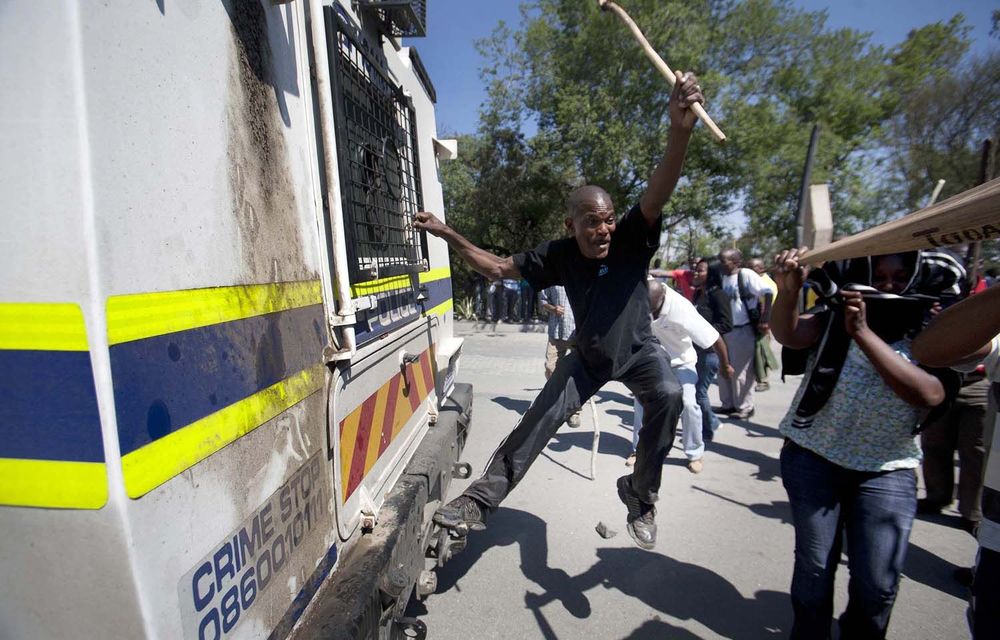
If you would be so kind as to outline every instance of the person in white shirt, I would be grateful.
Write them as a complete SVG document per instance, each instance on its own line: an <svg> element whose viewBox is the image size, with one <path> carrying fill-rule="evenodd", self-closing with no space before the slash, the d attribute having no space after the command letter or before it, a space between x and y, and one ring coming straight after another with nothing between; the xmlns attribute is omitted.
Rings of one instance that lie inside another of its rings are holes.
<svg viewBox="0 0 1000 640"><path fill-rule="evenodd" d="M755 413L754 402L755 373L753 364L756 347L756 335L758 331L764 333L768 332L771 306L775 292L774 288L767 285L753 269L741 268L742 256L737 249L723 249L719 255L723 276L723 290L730 300L733 318L733 329L724 338L735 374L731 379L719 379L719 393L722 407L719 412L743 420L749 419Z"/></svg>
<svg viewBox="0 0 1000 640"><path fill-rule="evenodd" d="M713 348L719 356L721 372L728 372L729 360L725 342L720 335L685 297L661 282L650 280L648 284L652 319L652 332L670 358L670 364L682 387L683 407L681 417L683 450L688 460L688 469L693 473L701 473L703 465L704 444L702 430L702 412L695 396L697 378L697 355L694 344L703 349ZM634 408L633 452L637 446L642 420L642 407L636 400Z"/></svg>

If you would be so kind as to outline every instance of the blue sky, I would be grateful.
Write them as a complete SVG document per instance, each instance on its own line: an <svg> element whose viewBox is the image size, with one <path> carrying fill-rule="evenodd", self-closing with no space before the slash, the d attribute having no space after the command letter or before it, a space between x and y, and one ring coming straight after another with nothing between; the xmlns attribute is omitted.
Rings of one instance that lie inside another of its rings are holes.
<svg viewBox="0 0 1000 640"><path fill-rule="evenodd" d="M479 107L485 95L479 75L480 58L473 44L475 40L489 35L500 19L514 26L520 21L519 0L428 0L428 37L410 40L406 43L417 48L436 88L438 96L437 117L439 133L471 133L476 129ZM993 47L1000 47L1000 40L989 38L991 11L1000 8L1000 0L793 0L796 6L809 10L827 9L829 17L828 25L835 28L850 27L871 32L876 43L890 45L900 42L911 29L933 22L946 20L960 11L972 27L973 51L983 52Z"/></svg>

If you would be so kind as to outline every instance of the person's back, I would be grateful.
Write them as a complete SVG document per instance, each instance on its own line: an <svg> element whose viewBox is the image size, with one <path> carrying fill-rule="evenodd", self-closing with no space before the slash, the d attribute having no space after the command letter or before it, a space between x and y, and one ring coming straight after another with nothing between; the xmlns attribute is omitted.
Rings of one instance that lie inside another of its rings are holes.
<svg viewBox="0 0 1000 640"><path fill-rule="evenodd" d="M575 319L564 288L558 284L542 290L540 297L540 306L547 314L547 327L549 342L556 341L568 342L573 338L576 328Z"/></svg>
<svg viewBox="0 0 1000 640"><path fill-rule="evenodd" d="M704 465L702 458L704 451L702 407L698 400L696 388L699 376L697 369L698 355L696 347L704 350L713 349L717 352L725 367L729 370L728 355L719 334L683 295L664 284L650 281L648 285L650 306L652 311L652 333L670 359L670 365L682 387L682 405L681 420L683 428L682 449L688 460L687 469L693 473L701 473ZM634 402L633 437L633 451L636 450L644 415L642 407L638 402ZM635 458L631 455L625 464Z"/></svg>

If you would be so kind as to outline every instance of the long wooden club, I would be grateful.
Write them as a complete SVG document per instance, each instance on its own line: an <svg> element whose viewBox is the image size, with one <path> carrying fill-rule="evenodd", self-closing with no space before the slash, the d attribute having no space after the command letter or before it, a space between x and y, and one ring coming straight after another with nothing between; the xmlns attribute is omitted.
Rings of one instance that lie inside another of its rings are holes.
<svg viewBox="0 0 1000 640"><path fill-rule="evenodd" d="M903 217L866 230L832 243L820 249L806 253L801 262L815 265L825 261L884 254L939 247L1000 238L1000 177L947 199L933 204Z"/></svg>
<svg viewBox="0 0 1000 640"><path fill-rule="evenodd" d="M672 88L676 82L675 74L663 59L650 44L640 29L624 9L611 0L597 0L601 9L613 12L624 22L640 45L647 57L668 82ZM714 138L720 143L726 141L726 136L707 113L699 102L690 106L698 117L709 129Z"/></svg>

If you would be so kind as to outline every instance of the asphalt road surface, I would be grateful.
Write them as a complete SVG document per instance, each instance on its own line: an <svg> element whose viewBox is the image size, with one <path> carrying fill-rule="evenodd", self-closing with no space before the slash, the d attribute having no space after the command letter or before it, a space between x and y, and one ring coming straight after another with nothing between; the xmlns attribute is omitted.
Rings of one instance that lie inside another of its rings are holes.
<svg viewBox="0 0 1000 640"><path fill-rule="evenodd" d="M691 475L677 446L666 460L658 510L659 539L655 551L640 550L625 533L625 509L616 495L615 479L628 471L623 463L630 450L632 399L623 385L613 382L600 391L596 404L601 432L595 479L589 477L594 424L587 407L581 428L562 427L522 481L488 522L487 531L471 534L467 548L438 572L438 590L415 607L433 640L504 638L595 638L608 639L787 638L792 619L788 592L793 562L793 531L777 459L782 441L776 428L800 380L773 375L769 392L758 394L756 416L750 421L724 422L704 458L704 472ZM545 333L517 333L512 326L476 332L470 324L459 324L459 333L466 337L459 378L475 386L472 432L464 456L478 476L492 453L542 386ZM940 516L916 520L905 570L889 630L889 638L924 639L969 638L965 619L967 590L953 578L954 569L972 564L976 547L973 537L957 528L958 513L950 510ZM846 605L847 569L843 562L837 578L836 617ZM594 530L600 521L618 534L606 540ZM451 497L458 494L469 481L454 481Z"/></svg>

